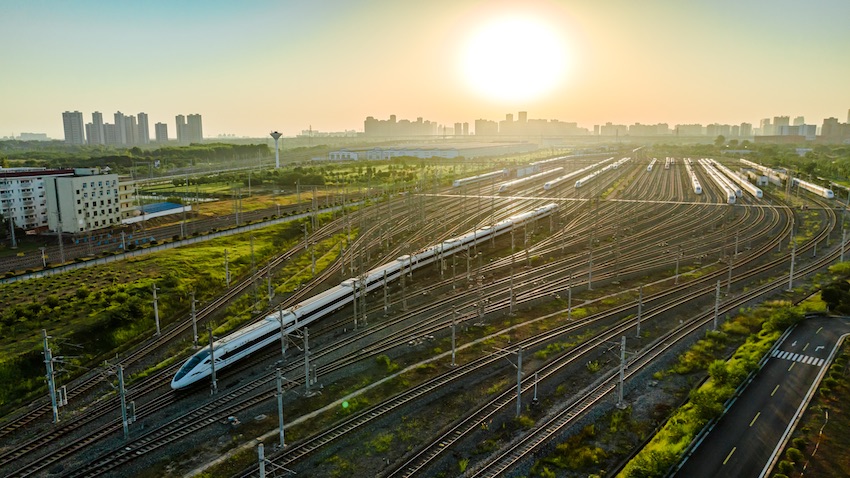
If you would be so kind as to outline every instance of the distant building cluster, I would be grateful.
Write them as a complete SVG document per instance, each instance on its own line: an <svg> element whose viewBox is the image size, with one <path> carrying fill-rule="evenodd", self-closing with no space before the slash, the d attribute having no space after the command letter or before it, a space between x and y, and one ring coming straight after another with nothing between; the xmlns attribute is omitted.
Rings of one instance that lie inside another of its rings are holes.
<svg viewBox="0 0 850 478"><path fill-rule="evenodd" d="M83 145L134 146L150 144L151 140L148 115L142 111L136 115L126 115L119 111L114 113L114 123L104 123L102 112L92 112L92 122L84 123L83 114L78 111L67 111L62 114L65 139L66 144ZM191 114L187 116L180 115L176 116L177 143L184 144L201 142L203 138L201 114ZM156 123L154 127L155 141L159 143L165 143L169 141L167 125L163 123Z"/></svg>
<svg viewBox="0 0 850 478"><path fill-rule="evenodd" d="M33 168L0 168L0 215L12 220L15 227L34 232L57 231L74 234L118 226L125 220L138 214L134 206L135 186L133 181L97 168L55 169Z"/></svg>
<svg viewBox="0 0 850 478"><path fill-rule="evenodd" d="M524 142L496 143L490 142L484 143L468 142L454 144L448 143L442 143L438 146L427 146L381 147L354 149L345 148L329 152L327 158L314 158L314 160L345 161L370 160L388 160L399 157L410 157L426 159L435 158L453 159L461 157L467 159L481 157L523 153L533 151L538 148L537 144Z"/></svg>
<svg viewBox="0 0 850 478"><path fill-rule="evenodd" d="M403 120L397 121L396 115L391 115L388 120L378 120L371 116L367 117L364 123L364 135L367 137L383 137L387 138L398 137L429 136L435 136L439 134L439 126L436 122L425 121L420 117L415 121Z"/></svg>

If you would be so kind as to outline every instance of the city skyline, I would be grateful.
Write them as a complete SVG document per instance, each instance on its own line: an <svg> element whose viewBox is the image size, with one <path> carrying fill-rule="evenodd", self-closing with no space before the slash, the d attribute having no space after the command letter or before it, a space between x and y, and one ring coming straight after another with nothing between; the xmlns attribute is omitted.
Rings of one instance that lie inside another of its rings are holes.
<svg viewBox="0 0 850 478"><path fill-rule="evenodd" d="M272 128L290 137L309 127L321 131L361 130L364 117L423 117L446 126L483 119L499 121L507 112L530 111L540 118L574 122L587 129L610 122L620 124L756 124L764 118L804 116L809 124L819 125L830 116L844 122L850 95L843 82L850 74L842 49L850 40L844 21L850 14L850 2L823 0L804 5L788 1L687 3L651 2L503 2L463 1L414 4L379 1L367 2L275 2L179 4L161 2L127 5L93 1L8 4L0 21L0 37L14 47L0 54L10 73L4 80L5 114L0 117L0 136L32 132L63 139L62 111L109 111L109 104L147 113L156 122L173 117L172 111L201 111L206 138L226 134L261 138ZM541 67L558 82L535 84L519 73ZM73 37L86 54L70 56L61 46ZM495 51L503 66L472 61L470 55L485 59ZM531 50L545 53L524 64L520 57ZM116 35L137 39L130 43L107 40ZM487 78L503 78L495 86Z"/></svg>

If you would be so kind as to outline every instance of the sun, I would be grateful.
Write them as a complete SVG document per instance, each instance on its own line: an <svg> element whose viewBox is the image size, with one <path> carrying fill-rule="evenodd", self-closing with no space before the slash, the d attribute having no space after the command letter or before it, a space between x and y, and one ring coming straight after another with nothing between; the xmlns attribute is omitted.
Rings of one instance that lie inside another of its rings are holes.
<svg viewBox="0 0 850 478"><path fill-rule="evenodd" d="M550 92L563 81L568 64L567 51L563 37L543 21L530 17L511 16L493 20L472 32L461 56L461 69L466 82L475 92L492 100L508 102L518 102L536 99Z"/></svg>

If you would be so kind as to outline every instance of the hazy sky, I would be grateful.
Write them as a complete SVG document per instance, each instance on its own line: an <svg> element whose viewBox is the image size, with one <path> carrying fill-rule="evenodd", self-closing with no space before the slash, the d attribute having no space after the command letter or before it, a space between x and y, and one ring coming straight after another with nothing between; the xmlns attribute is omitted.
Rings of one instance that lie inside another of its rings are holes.
<svg viewBox="0 0 850 478"><path fill-rule="evenodd" d="M91 111L101 111L110 123L114 112L149 113L151 134L154 122L168 122L170 136L175 136L174 115L200 113L207 138L222 133L261 137L274 128L290 136L310 127L319 131L362 130L365 116L427 119L448 125L483 118L495 120L524 109L530 117L575 121L586 127L610 121L617 123L755 123L762 117L805 115L807 122L819 124L830 115L846 122L850 99L850 0L723 0L701 1L650 0L494 1L457 0L153 1L0 1L0 136L40 131L62 139L61 112L79 109L89 123Z"/></svg>

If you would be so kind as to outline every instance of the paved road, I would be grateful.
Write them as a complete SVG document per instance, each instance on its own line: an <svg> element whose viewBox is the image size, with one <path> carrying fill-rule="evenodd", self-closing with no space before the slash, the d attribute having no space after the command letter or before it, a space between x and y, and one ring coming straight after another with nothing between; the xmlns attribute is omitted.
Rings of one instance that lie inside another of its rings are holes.
<svg viewBox="0 0 850 478"><path fill-rule="evenodd" d="M685 463L675 476L684 478L713 477L758 477L769 460L822 367L829 366L825 362L840 336L850 332L850 320L834 318L813 318L800 323L782 342L757 376Z"/></svg>

